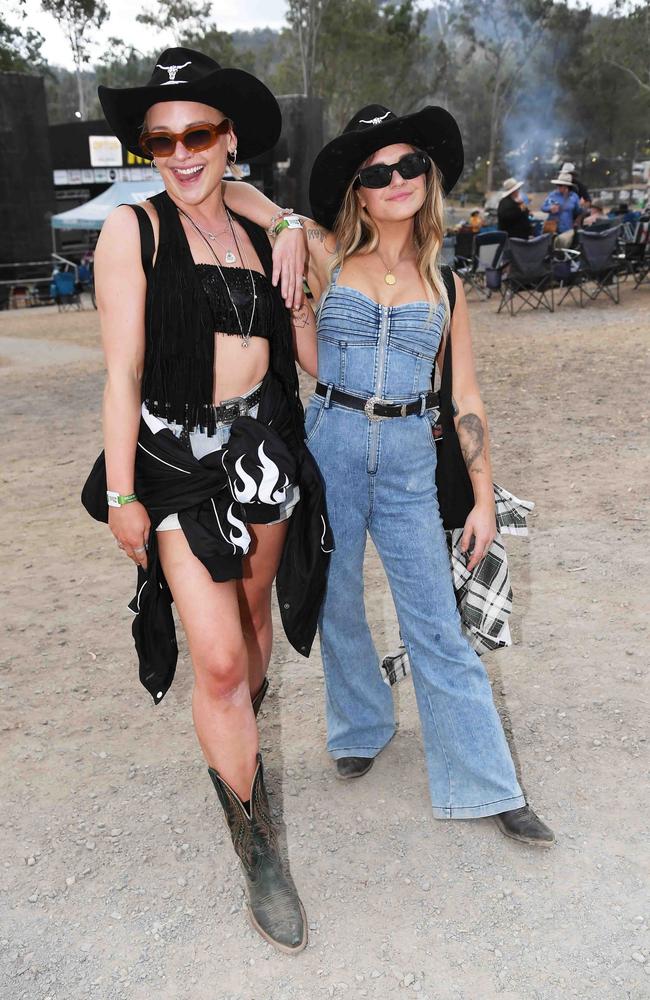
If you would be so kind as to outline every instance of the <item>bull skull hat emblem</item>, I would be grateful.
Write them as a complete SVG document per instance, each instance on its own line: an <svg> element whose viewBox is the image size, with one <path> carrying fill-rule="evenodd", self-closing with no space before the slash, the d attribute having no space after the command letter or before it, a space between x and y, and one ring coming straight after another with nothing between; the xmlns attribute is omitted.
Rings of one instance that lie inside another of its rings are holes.
<svg viewBox="0 0 650 1000"><path fill-rule="evenodd" d="M191 59L183 64L179 65L164 66L160 64L156 64L156 67L169 73L169 79L160 84L162 86L177 83L188 82L181 80L176 80L176 76L179 70L183 69L191 64Z"/></svg>

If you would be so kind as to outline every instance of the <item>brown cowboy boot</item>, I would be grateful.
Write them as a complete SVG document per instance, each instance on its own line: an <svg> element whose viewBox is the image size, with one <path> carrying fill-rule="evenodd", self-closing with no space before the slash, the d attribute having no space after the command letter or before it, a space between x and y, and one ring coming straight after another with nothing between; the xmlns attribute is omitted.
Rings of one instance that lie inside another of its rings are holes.
<svg viewBox="0 0 650 1000"><path fill-rule="evenodd" d="M209 773L224 810L235 850L240 859L246 880L249 917L253 926L263 938L283 952L292 953L302 951L307 943L307 924L305 912L290 875L283 871L263 780L262 758L258 753L256 770L252 782L250 798L250 815L235 792L214 769L209 768Z"/></svg>

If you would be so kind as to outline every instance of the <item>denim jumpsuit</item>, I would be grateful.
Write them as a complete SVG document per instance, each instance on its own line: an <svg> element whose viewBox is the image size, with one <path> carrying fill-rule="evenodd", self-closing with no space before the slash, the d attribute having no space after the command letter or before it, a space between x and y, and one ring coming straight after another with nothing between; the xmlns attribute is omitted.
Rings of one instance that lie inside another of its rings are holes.
<svg viewBox="0 0 650 1000"><path fill-rule="evenodd" d="M356 290L337 284L338 268L320 306L318 325L318 375L321 382L359 396L402 402L422 398L422 413L371 421L365 413L317 396L311 397L306 414L307 443L323 474L335 544L319 626L326 686L328 750L332 757L375 757L395 734L394 704L390 687L383 680L364 608L363 563L368 531L386 571L403 638L410 660L423 736L433 810L436 818L472 818L496 814L525 805L484 667L463 636L453 590L449 556L438 506L435 482L436 451L432 432L433 412L424 410L424 396L431 387L431 374L441 335L442 305L432 311L428 301L385 307Z"/></svg>

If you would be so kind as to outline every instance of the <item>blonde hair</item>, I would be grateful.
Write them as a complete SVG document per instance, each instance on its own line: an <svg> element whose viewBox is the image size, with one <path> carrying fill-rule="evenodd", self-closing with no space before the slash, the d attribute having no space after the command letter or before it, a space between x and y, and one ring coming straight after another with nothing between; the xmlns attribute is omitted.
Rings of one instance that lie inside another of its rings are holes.
<svg viewBox="0 0 650 1000"><path fill-rule="evenodd" d="M444 306L443 335L447 332L450 320L450 308L445 284L440 269L440 255L444 234L444 203L442 174L434 162L428 175L425 200L414 216L414 241L417 252L417 266L431 307L430 318L434 307L438 302ZM371 216L362 208L352 181L347 190L334 225L334 232L336 239L336 252L330 264L330 273L343 264L346 258L357 252L370 253L377 248L379 241L379 231ZM359 169L367 164L367 159Z"/></svg>

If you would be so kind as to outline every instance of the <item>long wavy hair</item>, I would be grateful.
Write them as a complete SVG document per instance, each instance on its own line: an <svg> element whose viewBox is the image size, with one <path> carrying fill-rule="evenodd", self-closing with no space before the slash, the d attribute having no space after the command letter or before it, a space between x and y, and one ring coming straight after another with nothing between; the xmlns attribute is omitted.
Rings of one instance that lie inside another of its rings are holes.
<svg viewBox="0 0 650 1000"><path fill-rule="evenodd" d="M417 265L432 309L438 302L444 306L443 335L449 328L450 312L446 287L440 271L440 255L444 234L444 200L442 174L434 162L427 176L427 184L424 202L414 216L414 241L417 254ZM379 242L379 231L368 212L362 208L356 190L351 182L346 192L334 226L336 241L336 252L330 264L330 273L338 266L342 266L346 258L356 253L370 253L376 249ZM370 156L359 168L369 165Z"/></svg>

